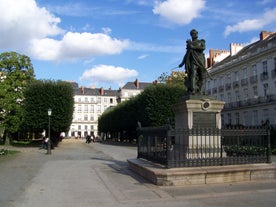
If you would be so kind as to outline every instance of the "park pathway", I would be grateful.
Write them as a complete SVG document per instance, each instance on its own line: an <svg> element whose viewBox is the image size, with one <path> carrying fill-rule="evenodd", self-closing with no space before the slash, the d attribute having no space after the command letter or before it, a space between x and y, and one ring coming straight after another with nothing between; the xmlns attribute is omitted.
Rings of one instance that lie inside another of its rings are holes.
<svg viewBox="0 0 276 207"><path fill-rule="evenodd" d="M276 202L276 181L270 182L262 182L235 184L214 185L183 187L165 187L155 186L149 183L132 172L128 169L126 159L136 157L136 148L131 146L122 146L99 143L86 144L83 140L68 139L64 139L56 149L52 151L52 155L45 155L46 151L34 148L26 149L22 149L22 152L11 158L0 159L0 207L54 207L115 207L120 206L124 207L141 206L165 207L172 206L190 206L204 207L211 206L220 206L231 207L235 206L250 207L260 206L265 207L275 206Z"/></svg>

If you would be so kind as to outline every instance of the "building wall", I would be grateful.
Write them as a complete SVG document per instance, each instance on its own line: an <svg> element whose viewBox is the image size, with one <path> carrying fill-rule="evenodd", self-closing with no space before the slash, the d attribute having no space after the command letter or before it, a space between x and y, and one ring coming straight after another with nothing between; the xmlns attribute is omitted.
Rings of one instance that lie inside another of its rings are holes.
<svg viewBox="0 0 276 207"><path fill-rule="evenodd" d="M117 104L116 100L117 96L113 96L93 95L75 95L74 98L75 103L74 104L73 120L69 131L68 136L75 137L85 137L88 133L88 135L92 135L93 132L95 136L97 136L98 130L98 119L101 114L107 109L112 106L116 106Z"/></svg>
<svg viewBox="0 0 276 207"><path fill-rule="evenodd" d="M232 125L241 124L246 126L255 125L259 125L268 120L272 125L276 126L276 47L276 42L274 37L274 41L271 41L263 45L259 43L260 47L255 48L252 50L248 49L248 53L241 53L229 58L220 64L214 65L208 69L212 76L213 80L207 78L206 82L205 91L206 94L214 96L218 99L226 102L225 106L222 112L222 119L224 124L234 124ZM252 48L257 46L252 44Z"/></svg>

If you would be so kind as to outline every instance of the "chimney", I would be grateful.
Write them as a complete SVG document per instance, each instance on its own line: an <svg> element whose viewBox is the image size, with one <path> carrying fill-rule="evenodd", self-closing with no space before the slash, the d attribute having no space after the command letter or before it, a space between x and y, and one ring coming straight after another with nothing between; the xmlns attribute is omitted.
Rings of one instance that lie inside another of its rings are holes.
<svg viewBox="0 0 276 207"><path fill-rule="evenodd" d="M155 79L153 82L153 85L157 85L158 83L157 79L156 81Z"/></svg>
<svg viewBox="0 0 276 207"><path fill-rule="evenodd" d="M82 86L81 91L82 91L82 95L84 95L84 86Z"/></svg>
<svg viewBox="0 0 276 207"><path fill-rule="evenodd" d="M265 39L269 36L275 33L273 32L261 31L260 36L260 40L264 40Z"/></svg>
<svg viewBox="0 0 276 207"><path fill-rule="evenodd" d="M139 88L139 80L137 78L134 83L137 89Z"/></svg>
<svg viewBox="0 0 276 207"><path fill-rule="evenodd" d="M104 88L102 86L100 89L100 95L104 95Z"/></svg>
<svg viewBox="0 0 276 207"><path fill-rule="evenodd" d="M237 54L243 47L242 44L232 43L230 43L230 55L233 56Z"/></svg>

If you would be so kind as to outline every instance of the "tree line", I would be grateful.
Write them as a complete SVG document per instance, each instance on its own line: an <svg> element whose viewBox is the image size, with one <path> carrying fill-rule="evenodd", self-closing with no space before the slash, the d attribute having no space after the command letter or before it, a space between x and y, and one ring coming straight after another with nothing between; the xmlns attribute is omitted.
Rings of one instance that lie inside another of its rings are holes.
<svg viewBox="0 0 276 207"><path fill-rule="evenodd" d="M136 131L139 121L143 127L150 126L160 126L165 124L170 119L172 126L174 123L174 114L172 108L173 105L178 102L181 97L185 94L185 88L183 82L181 84L160 84L152 85L146 88L143 92L127 101L121 103L114 107L109 109L102 114L99 118L98 123L98 129L100 132L105 134L107 138L112 138L131 141L136 138Z"/></svg>
<svg viewBox="0 0 276 207"><path fill-rule="evenodd" d="M45 129L48 134L48 116L47 112L50 107L52 109L51 122L50 127L51 139L55 146L59 141L60 133L68 131L72 120L74 101L74 96L72 84L63 81L41 80L35 79L34 70L33 66L29 57L15 52L5 52L0 54L0 138L5 142L9 142L10 140L31 139L41 136L41 134Z"/></svg>

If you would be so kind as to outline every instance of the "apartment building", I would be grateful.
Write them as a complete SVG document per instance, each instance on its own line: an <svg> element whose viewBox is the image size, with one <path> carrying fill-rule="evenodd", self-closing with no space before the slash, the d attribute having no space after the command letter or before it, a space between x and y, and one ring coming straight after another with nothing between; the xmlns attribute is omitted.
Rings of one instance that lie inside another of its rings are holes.
<svg viewBox="0 0 276 207"><path fill-rule="evenodd" d="M117 98L118 103L120 103L129 99L137 95L143 91L144 89L150 85L152 85L152 83L145 82L141 82L137 79L133 82L127 82L123 87L119 89L118 94L118 100Z"/></svg>
<svg viewBox="0 0 276 207"><path fill-rule="evenodd" d="M206 77L205 94L214 96L219 100L225 101L226 103L222 112L222 124L251 126L254 125L259 125L268 121L273 125L276 126L276 34L272 32L261 31L259 40L246 46L241 46L243 45L230 43L230 51L222 50L210 50L208 62L209 67L208 70L213 79Z"/></svg>
<svg viewBox="0 0 276 207"><path fill-rule="evenodd" d="M78 87L78 84L72 83L74 90L74 107L73 118L68 135L70 137L77 137L82 138L88 135L94 134L96 137L98 134L98 119L103 112L109 108L117 105L117 104L129 99L130 98L137 95L152 83L148 83L142 82L141 84L137 78L134 82L130 82L126 83L123 87L118 90L113 90L110 88L106 90L103 88L96 88Z"/></svg>

